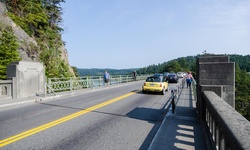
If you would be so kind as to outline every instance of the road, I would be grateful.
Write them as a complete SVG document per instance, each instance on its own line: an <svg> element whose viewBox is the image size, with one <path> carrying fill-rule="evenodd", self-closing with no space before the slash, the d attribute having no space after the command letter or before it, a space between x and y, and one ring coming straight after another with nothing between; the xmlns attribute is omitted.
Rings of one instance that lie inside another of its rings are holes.
<svg viewBox="0 0 250 150"><path fill-rule="evenodd" d="M155 135L167 111L169 105L171 94L169 90L165 95L155 94L142 94L141 89L143 82L139 82L117 86L98 89L72 96L66 96L62 98L46 100L36 103L31 103L5 108L1 108L0 113L0 149L23 150L37 150L41 149L66 150L100 150L128 150L147 149ZM170 90L175 89L178 84L170 84Z"/></svg>

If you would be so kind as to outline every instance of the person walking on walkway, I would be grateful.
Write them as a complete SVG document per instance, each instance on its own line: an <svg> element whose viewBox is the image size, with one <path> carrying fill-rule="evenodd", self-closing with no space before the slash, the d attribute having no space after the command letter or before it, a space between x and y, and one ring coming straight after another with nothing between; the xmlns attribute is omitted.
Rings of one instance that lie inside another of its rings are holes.
<svg viewBox="0 0 250 150"><path fill-rule="evenodd" d="M135 69L132 74L133 74L133 80L136 81L136 78L137 74Z"/></svg>
<svg viewBox="0 0 250 150"><path fill-rule="evenodd" d="M190 70L186 76L186 80L187 88L191 87L192 79L193 77Z"/></svg>
<svg viewBox="0 0 250 150"><path fill-rule="evenodd" d="M105 71L103 76L104 82L104 86L108 86L109 84L110 75L109 74L107 71Z"/></svg>

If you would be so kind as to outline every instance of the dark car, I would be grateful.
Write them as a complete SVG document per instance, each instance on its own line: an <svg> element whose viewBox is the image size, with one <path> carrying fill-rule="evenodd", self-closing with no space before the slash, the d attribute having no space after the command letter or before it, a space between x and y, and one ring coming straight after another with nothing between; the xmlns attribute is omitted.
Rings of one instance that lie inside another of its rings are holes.
<svg viewBox="0 0 250 150"><path fill-rule="evenodd" d="M152 76L162 76L164 75L160 73L156 73Z"/></svg>
<svg viewBox="0 0 250 150"><path fill-rule="evenodd" d="M165 77L166 77L171 73L167 72L164 72L163 75Z"/></svg>
<svg viewBox="0 0 250 150"><path fill-rule="evenodd" d="M178 83L179 78L178 78L177 74L173 73L169 74L168 74L166 78L166 81L168 81L168 83Z"/></svg>

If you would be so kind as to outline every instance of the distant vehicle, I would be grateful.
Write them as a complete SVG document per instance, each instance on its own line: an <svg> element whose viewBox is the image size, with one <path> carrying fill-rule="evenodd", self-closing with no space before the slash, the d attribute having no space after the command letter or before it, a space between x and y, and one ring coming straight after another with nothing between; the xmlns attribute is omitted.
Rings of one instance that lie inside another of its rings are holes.
<svg viewBox="0 0 250 150"><path fill-rule="evenodd" d="M165 77L169 76L167 75L171 73L167 72L164 72L163 75Z"/></svg>
<svg viewBox="0 0 250 150"><path fill-rule="evenodd" d="M162 76L164 75L160 73L156 73L152 76Z"/></svg>
<svg viewBox="0 0 250 150"><path fill-rule="evenodd" d="M168 81L168 83L178 83L179 78L178 78L177 74L173 73L169 74L166 78L166 81Z"/></svg>
<svg viewBox="0 0 250 150"><path fill-rule="evenodd" d="M168 92L168 82L166 82L166 81L163 76L164 75L152 75L154 76L147 77L146 81L145 81L143 86L142 87L142 91L143 93L150 92L157 92L162 94L163 96L167 90Z"/></svg>
<svg viewBox="0 0 250 150"><path fill-rule="evenodd" d="M163 75L164 80L166 80L168 82L166 79L167 77L170 73L168 72L164 72Z"/></svg>
<svg viewBox="0 0 250 150"><path fill-rule="evenodd" d="M183 72L177 72L178 79L179 78L184 78L185 77L185 73Z"/></svg>

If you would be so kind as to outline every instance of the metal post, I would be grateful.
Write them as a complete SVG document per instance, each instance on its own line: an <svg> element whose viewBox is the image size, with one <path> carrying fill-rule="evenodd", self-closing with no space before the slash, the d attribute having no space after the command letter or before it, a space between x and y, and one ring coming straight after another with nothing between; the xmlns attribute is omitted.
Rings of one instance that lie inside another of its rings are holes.
<svg viewBox="0 0 250 150"><path fill-rule="evenodd" d="M70 78L70 90L72 93L72 86L73 88L72 83L72 78Z"/></svg>
<svg viewBox="0 0 250 150"><path fill-rule="evenodd" d="M172 96L172 102L171 100L172 108L172 114L174 114L175 106L175 99L174 92L175 91L171 90Z"/></svg>
<svg viewBox="0 0 250 150"><path fill-rule="evenodd" d="M51 87L51 79L49 77L48 82L48 86ZM51 89L49 87L48 94L52 93L51 92Z"/></svg>
<svg viewBox="0 0 250 150"><path fill-rule="evenodd" d="M121 74L119 77L119 84L121 84L122 80Z"/></svg>

